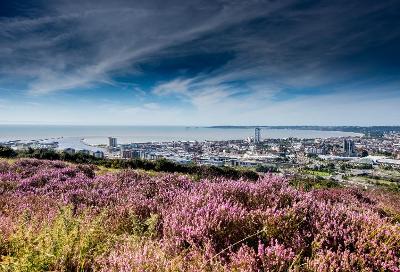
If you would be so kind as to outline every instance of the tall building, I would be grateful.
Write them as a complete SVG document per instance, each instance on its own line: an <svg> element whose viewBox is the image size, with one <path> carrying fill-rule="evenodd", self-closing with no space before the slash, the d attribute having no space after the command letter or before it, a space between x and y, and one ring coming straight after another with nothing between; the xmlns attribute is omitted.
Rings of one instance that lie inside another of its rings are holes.
<svg viewBox="0 0 400 272"><path fill-rule="evenodd" d="M257 144L261 142L261 128L257 128L259 127L255 128L255 133L254 142Z"/></svg>
<svg viewBox="0 0 400 272"><path fill-rule="evenodd" d="M108 140L109 138L109 147L112 148L117 147L117 139L113 137L109 137Z"/></svg>
<svg viewBox="0 0 400 272"><path fill-rule="evenodd" d="M350 157L355 155L355 145L353 140L349 139L344 139L343 144L343 152L344 156Z"/></svg>

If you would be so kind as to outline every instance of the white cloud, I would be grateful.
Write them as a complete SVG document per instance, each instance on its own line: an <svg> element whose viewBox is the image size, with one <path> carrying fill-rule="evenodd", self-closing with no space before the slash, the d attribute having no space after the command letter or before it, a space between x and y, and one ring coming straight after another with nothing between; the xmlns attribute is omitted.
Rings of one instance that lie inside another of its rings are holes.
<svg viewBox="0 0 400 272"><path fill-rule="evenodd" d="M371 46L389 42L399 37L399 31L393 28L381 33L384 23L363 25L363 21L359 19L392 7L395 1L387 1L365 6L362 0L343 5L339 2L324 2L309 9L287 9L294 1L205 1L131 1L82 0L78 1L49 1L45 16L33 18L0 19L0 77L19 80L27 85L27 92L35 98L56 92L93 87L100 83L128 89L137 93L142 106L129 105L130 101L108 101L99 108L95 105L73 111L74 106L55 107L44 103L46 109L30 108L29 117L38 120L58 119L70 122L82 122L82 116L87 116L86 122L105 122L169 124L277 123L294 124L298 122L312 123L333 120L356 122L370 118L384 122L384 115L379 112L399 112L393 105L399 99L394 95L398 90L399 82L394 82L391 87L381 78L377 78L382 84L373 83L381 93L374 97L374 90L365 86L349 85L328 89L327 84L345 82L365 73L366 66L349 65L342 68L335 68L336 60L347 54L357 53ZM191 76L184 74L157 84L149 94L134 82L121 83L113 79L115 75L129 76L143 72L138 64L161 61L164 57L187 56L198 53L206 54L232 52L228 62ZM315 96L305 95L286 101L277 101L273 98L284 90L292 88L317 88L322 85L328 94ZM168 95L188 104L188 108L176 108L164 106L160 101ZM256 18L267 20L262 25L246 26L248 22ZM371 108L375 101L380 104L375 106L378 112L374 115L371 111L358 115L365 108ZM2 110L2 114L18 120L19 112ZM393 122L393 118L389 116L386 120ZM25 110L14 104L15 109Z"/></svg>
<svg viewBox="0 0 400 272"><path fill-rule="evenodd" d="M161 9L162 3L157 1L142 4L138 2L126 1L111 2L107 1L69 1L58 3L49 3L48 10L53 14L31 19L21 18L0 21L0 35L8 39L0 39L0 57L7 61L7 66L0 65L0 73L16 76L20 75L30 79L29 92L37 94L43 94L55 91L89 87L92 83L97 83L103 80L108 81L113 73L132 67L144 59L152 57L168 47L190 41L208 32L218 29L271 12L281 7L281 4L270 4L267 8L259 9L264 5L255 3L249 4L238 1L234 3L199 2L197 7L191 4L178 1Z"/></svg>
<svg viewBox="0 0 400 272"><path fill-rule="evenodd" d="M178 78L168 82L162 83L153 88L152 93L156 94L157 95L167 95L174 94L187 95L188 93L188 89L190 84L195 79L184 79Z"/></svg>

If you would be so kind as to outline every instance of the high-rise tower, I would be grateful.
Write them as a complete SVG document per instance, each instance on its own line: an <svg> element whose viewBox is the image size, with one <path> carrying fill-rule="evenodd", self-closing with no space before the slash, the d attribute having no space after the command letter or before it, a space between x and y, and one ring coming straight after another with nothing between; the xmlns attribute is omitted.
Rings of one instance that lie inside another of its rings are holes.
<svg viewBox="0 0 400 272"><path fill-rule="evenodd" d="M343 144L343 150L344 156L350 157L355 155L355 145L353 140L349 139L344 139Z"/></svg>
<svg viewBox="0 0 400 272"><path fill-rule="evenodd" d="M261 128L257 128L259 127L255 128L255 133L254 142L257 144L261 142Z"/></svg>
<svg viewBox="0 0 400 272"><path fill-rule="evenodd" d="M110 148L114 148L117 147L117 139L113 137L110 137L108 138L109 142L109 146Z"/></svg>

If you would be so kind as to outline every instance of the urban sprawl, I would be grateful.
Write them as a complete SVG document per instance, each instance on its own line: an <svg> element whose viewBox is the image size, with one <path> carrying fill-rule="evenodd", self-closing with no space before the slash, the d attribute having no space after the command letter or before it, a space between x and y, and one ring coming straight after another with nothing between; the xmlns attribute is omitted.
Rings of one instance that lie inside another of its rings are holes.
<svg viewBox="0 0 400 272"><path fill-rule="evenodd" d="M397 184L400 180L400 133L396 131L388 131L378 137L369 136L341 137L306 139L291 138L283 139L270 139L263 137L261 128L255 128L254 134L243 140L215 141L180 141L118 144L117 138L109 137L107 146L96 146L99 150L95 151L67 148L62 151L70 154L81 153L99 158L122 159L143 159L148 160L167 159L178 163L251 168L259 172L275 172L287 177L322 179L365 186L389 185L393 182ZM48 142L32 141L24 144L18 141L10 141L0 144L9 146L15 149L38 148L47 148L54 149L58 148L58 142Z"/></svg>

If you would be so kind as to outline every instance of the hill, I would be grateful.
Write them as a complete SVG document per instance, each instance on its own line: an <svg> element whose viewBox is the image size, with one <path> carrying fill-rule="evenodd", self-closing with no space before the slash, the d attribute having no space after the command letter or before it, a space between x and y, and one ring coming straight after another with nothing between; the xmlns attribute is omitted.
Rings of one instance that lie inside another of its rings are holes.
<svg viewBox="0 0 400 272"><path fill-rule="evenodd" d="M0 162L0 271L288 271L400 271L400 241L399 208L394 195L391 199L376 192L367 192L349 188L342 188L302 191L290 186L284 179L267 174L257 181L235 180L220 177L194 180L188 176L175 174L159 174L153 175L131 170L122 170L116 173L96 174L96 166L32 159L22 159L9 162Z"/></svg>

